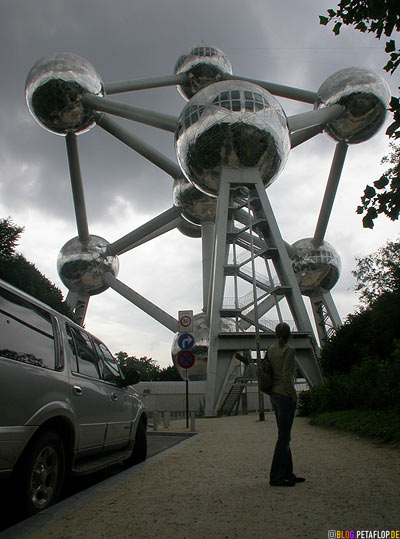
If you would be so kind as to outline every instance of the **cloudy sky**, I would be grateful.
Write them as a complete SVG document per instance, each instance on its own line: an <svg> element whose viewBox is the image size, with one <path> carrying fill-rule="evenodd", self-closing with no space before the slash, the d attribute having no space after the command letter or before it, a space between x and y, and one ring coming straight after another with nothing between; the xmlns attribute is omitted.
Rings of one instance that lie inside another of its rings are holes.
<svg viewBox="0 0 400 539"><path fill-rule="evenodd" d="M0 55L1 77L0 122L0 217L10 216L16 224L26 227L18 249L66 294L56 270L57 255L62 246L77 234L76 230L64 139L42 129L30 115L25 102L24 90L26 75L37 60L53 52L71 52L86 58L107 82L172 74L176 60L188 47L202 41L222 49L230 59L235 74L316 91L331 74L346 67L361 66L379 71L395 94L396 82L381 69L385 62L384 43L346 27L338 38L328 28L320 26L318 16L336 5L335 0L280 0L248 0L244 3L236 0L113 0L0 0ZM111 243L172 206L172 179L100 128L96 127L78 138L90 233L102 236ZM388 142L383 130L370 141L350 147L325 239L337 249L342 259L342 275L332 293L342 318L354 310L357 304L351 272L355 267L355 258L366 255L398 236L398 224L381 217L372 231L363 229L360 217L354 213L365 185L378 178L381 170L380 158L388 152ZM200 240L186 238L176 230L121 256L119 279L175 317L179 309L193 309L196 314L202 307ZM313 235L334 150L334 143L322 134L291 152L284 171L268 192L285 240L290 243ZM109 290L90 300L85 327L105 341L113 353L123 349L131 355L152 357L162 366L169 365L172 334L113 291ZM174 87L125 94L119 99L137 106L178 116L185 103ZM118 121L176 162L172 134L124 120ZM280 99L287 115L308 111L312 106Z"/></svg>

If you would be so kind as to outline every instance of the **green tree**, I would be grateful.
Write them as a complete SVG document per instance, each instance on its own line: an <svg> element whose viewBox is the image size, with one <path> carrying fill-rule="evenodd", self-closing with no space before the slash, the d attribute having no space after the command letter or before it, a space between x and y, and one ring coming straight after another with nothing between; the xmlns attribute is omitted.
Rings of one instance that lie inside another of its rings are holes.
<svg viewBox="0 0 400 539"><path fill-rule="evenodd" d="M356 290L360 291L360 298L362 305L358 312L350 315L332 338L328 340L321 350L321 362L325 375L329 376L337 373L349 374L354 365L358 365L367 360L378 361L385 361L392 355L394 348L394 342L400 337L400 241L394 242L388 241L386 245L369 255L358 259L357 267L353 274L357 280Z"/></svg>
<svg viewBox="0 0 400 539"><path fill-rule="evenodd" d="M62 292L36 268L34 264L28 261L20 254L15 251L19 238L24 229L14 224L10 218L0 220L0 278L36 298L42 301L59 312L74 319L74 315L70 307L63 299Z"/></svg>
<svg viewBox="0 0 400 539"><path fill-rule="evenodd" d="M154 360L145 356L138 359L134 356L130 356L125 352L121 351L115 354L114 354L122 369L135 369L139 371L141 375L141 381L182 381L182 379L174 365L170 365L164 368L159 367Z"/></svg>
<svg viewBox="0 0 400 539"><path fill-rule="evenodd" d="M341 0L336 9L328 9L328 16L320 16L320 23L326 25L330 22L334 23L332 31L339 36L342 25L349 25L362 32L369 32L375 34L376 38L380 40L383 35L390 38L394 32L400 30L400 3L396 0ZM390 147L392 151L389 155L382 158L381 162L392 165L382 176L371 185L367 185L361 198L362 203L356 210L358 214L363 215L363 227L368 228L373 228L375 219L382 213L392 220L398 220L400 213L400 146L394 142L390 142ZM393 140L400 138L400 98L392 97L389 110L393 113L393 123L388 127L386 134ZM400 50L393 39L387 39L385 49L389 56L388 60L383 69L392 74L400 64Z"/></svg>
<svg viewBox="0 0 400 539"><path fill-rule="evenodd" d="M13 223L10 217L0 220L0 258L7 259L11 257L15 254L15 249L18 243L19 238L24 229L23 227L19 227Z"/></svg>
<svg viewBox="0 0 400 539"><path fill-rule="evenodd" d="M129 356L126 352L121 351L115 354L115 356L122 369L136 369L140 372L141 376L141 381L153 381L157 380L160 374L160 367L156 364L154 360L145 356L138 359L134 356Z"/></svg>
<svg viewBox="0 0 400 539"><path fill-rule="evenodd" d="M330 376L336 373L348 374L354 366L362 363L366 360L380 361L389 358L393 351L395 339L399 339L400 331L400 293L384 292L365 308L361 309L356 313L348 316L341 327L337 330L335 335L328 340L321 350L321 364L325 376Z"/></svg>
<svg viewBox="0 0 400 539"><path fill-rule="evenodd" d="M162 369L161 370L159 376L158 381L182 381L182 378L179 373L175 366L176 365L171 365Z"/></svg>
<svg viewBox="0 0 400 539"><path fill-rule="evenodd" d="M386 245L380 248L376 252L361 258L357 258L357 265L356 270L352 272L357 280L356 290L360 291L360 301L366 305L371 305L382 293L389 292L400 293L400 241L394 242L388 241Z"/></svg>

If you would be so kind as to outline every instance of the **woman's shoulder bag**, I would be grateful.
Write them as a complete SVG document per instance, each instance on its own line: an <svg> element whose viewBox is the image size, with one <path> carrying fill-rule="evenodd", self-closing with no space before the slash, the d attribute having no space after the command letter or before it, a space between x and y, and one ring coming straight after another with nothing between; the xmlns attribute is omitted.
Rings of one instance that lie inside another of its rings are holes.
<svg viewBox="0 0 400 539"><path fill-rule="evenodd" d="M271 391L274 384L272 367L270 362L268 358L268 350L261 364L261 369L259 373L259 389L263 392L269 395Z"/></svg>

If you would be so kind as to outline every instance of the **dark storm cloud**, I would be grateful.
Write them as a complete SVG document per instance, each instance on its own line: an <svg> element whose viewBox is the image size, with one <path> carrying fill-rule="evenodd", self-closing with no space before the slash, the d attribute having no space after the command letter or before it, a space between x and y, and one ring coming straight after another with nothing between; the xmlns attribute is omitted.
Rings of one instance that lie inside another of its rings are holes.
<svg viewBox="0 0 400 539"><path fill-rule="evenodd" d="M24 82L31 66L41 57L56 51L75 52L92 63L105 82L170 74L178 56L191 44L204 40L222 48L231 59L236 73L312 89L316 89L339 65L344 55L343 44L327 29L318 25L318 15L331 3L325 2L319 7L310 7L308 2L290 3L290 9L265 1L253 1L245 5L239 1L194 2L150 0L146 2L120 0L112 5L104 0L45 0L33 2L26 0L4 0L2 4L2 26L0 37L3 52L2 72L7 74L2 83L0 148L14 168L8 168L2 178L3 194L22 204L46 206L49 211L67 218L70 206L67 202L69 177L63 138L43 131L30 116L24 101ZM78 137L82 172L87 197L88 211L107 207L118 189L139 210L143 205L157 213L172 202L171 190L172 182L164 173L96 127L89 133ZM184 104L174 87L113 97L142 107L178 115ZM175 161L172 134L155 132L154 128L145 128L131 122L126 126ZM288 111L297 112L301 106L286 102ZM35 174L35 190L28 190L26 186ZM21 171L21 158L27 165ZM345 43L352 43L352 33ZM21 173L29 177L24 183Z"/></svg>
<svg viewBox="0 0 400 539"><path fill-rule="evenodd" d="M7 164L1 179L3 200L9 198L17 209L26 206L45 207L49 213L68 219L71 215L71 199L64 138L44 132L31 117L24 101L24 83L31 66L42 56L58 51L74 52L90 61L105 81L171 74L178 55L194 42L219 34L227 46L243 44L239 36L243 33L243 23L238 15L239 3L233 2L208 5L176 1L164 2L153 1L147 2L118 1L118 8L102 1L6 1L2 5L2 11L8 15L3 20L0 39L7 54L3 58L2 72L8 74L2 85L0 147ZM78 143L88 214L105 210L117 193L122 194L139 211L144 207L156 214L172 205L172 179L96 126L91 132L78 136ZM138 93L132 97L118 96L119 100L131 102L138 106L178 115L184 103L173 88ZM172 134L157 132L130 122L128 128L176 162ZM198 35L192 33L199 20ZM207 26L203 25L206 11ZM258 25L255 17L251 24Z"/></svg>

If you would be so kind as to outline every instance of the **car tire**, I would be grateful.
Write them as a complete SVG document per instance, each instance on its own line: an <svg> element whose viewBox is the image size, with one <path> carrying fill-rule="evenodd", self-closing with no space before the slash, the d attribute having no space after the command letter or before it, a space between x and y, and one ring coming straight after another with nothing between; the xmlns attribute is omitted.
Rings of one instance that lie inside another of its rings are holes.
<svg viewBox="0 0 400 539"><path fill-rule="evenodd" d="M44 431L35 439L23 454L21 460L20 465L17 469L17 488L22 511L26 515L31 516L45 509L56 502L59 496L63 483L65 472L65 453L63 444L61 439L57 433L50 431Z"/></svg>
<svg viewBox="0 0 400 539"><path fill-rule="evenodd" d="M134 447L131 454L129 458L124 461L124 465L127 467L137 464L146 460L147 452L147 434L145 425L141 422L139 422L136 433Z"/></svg>

